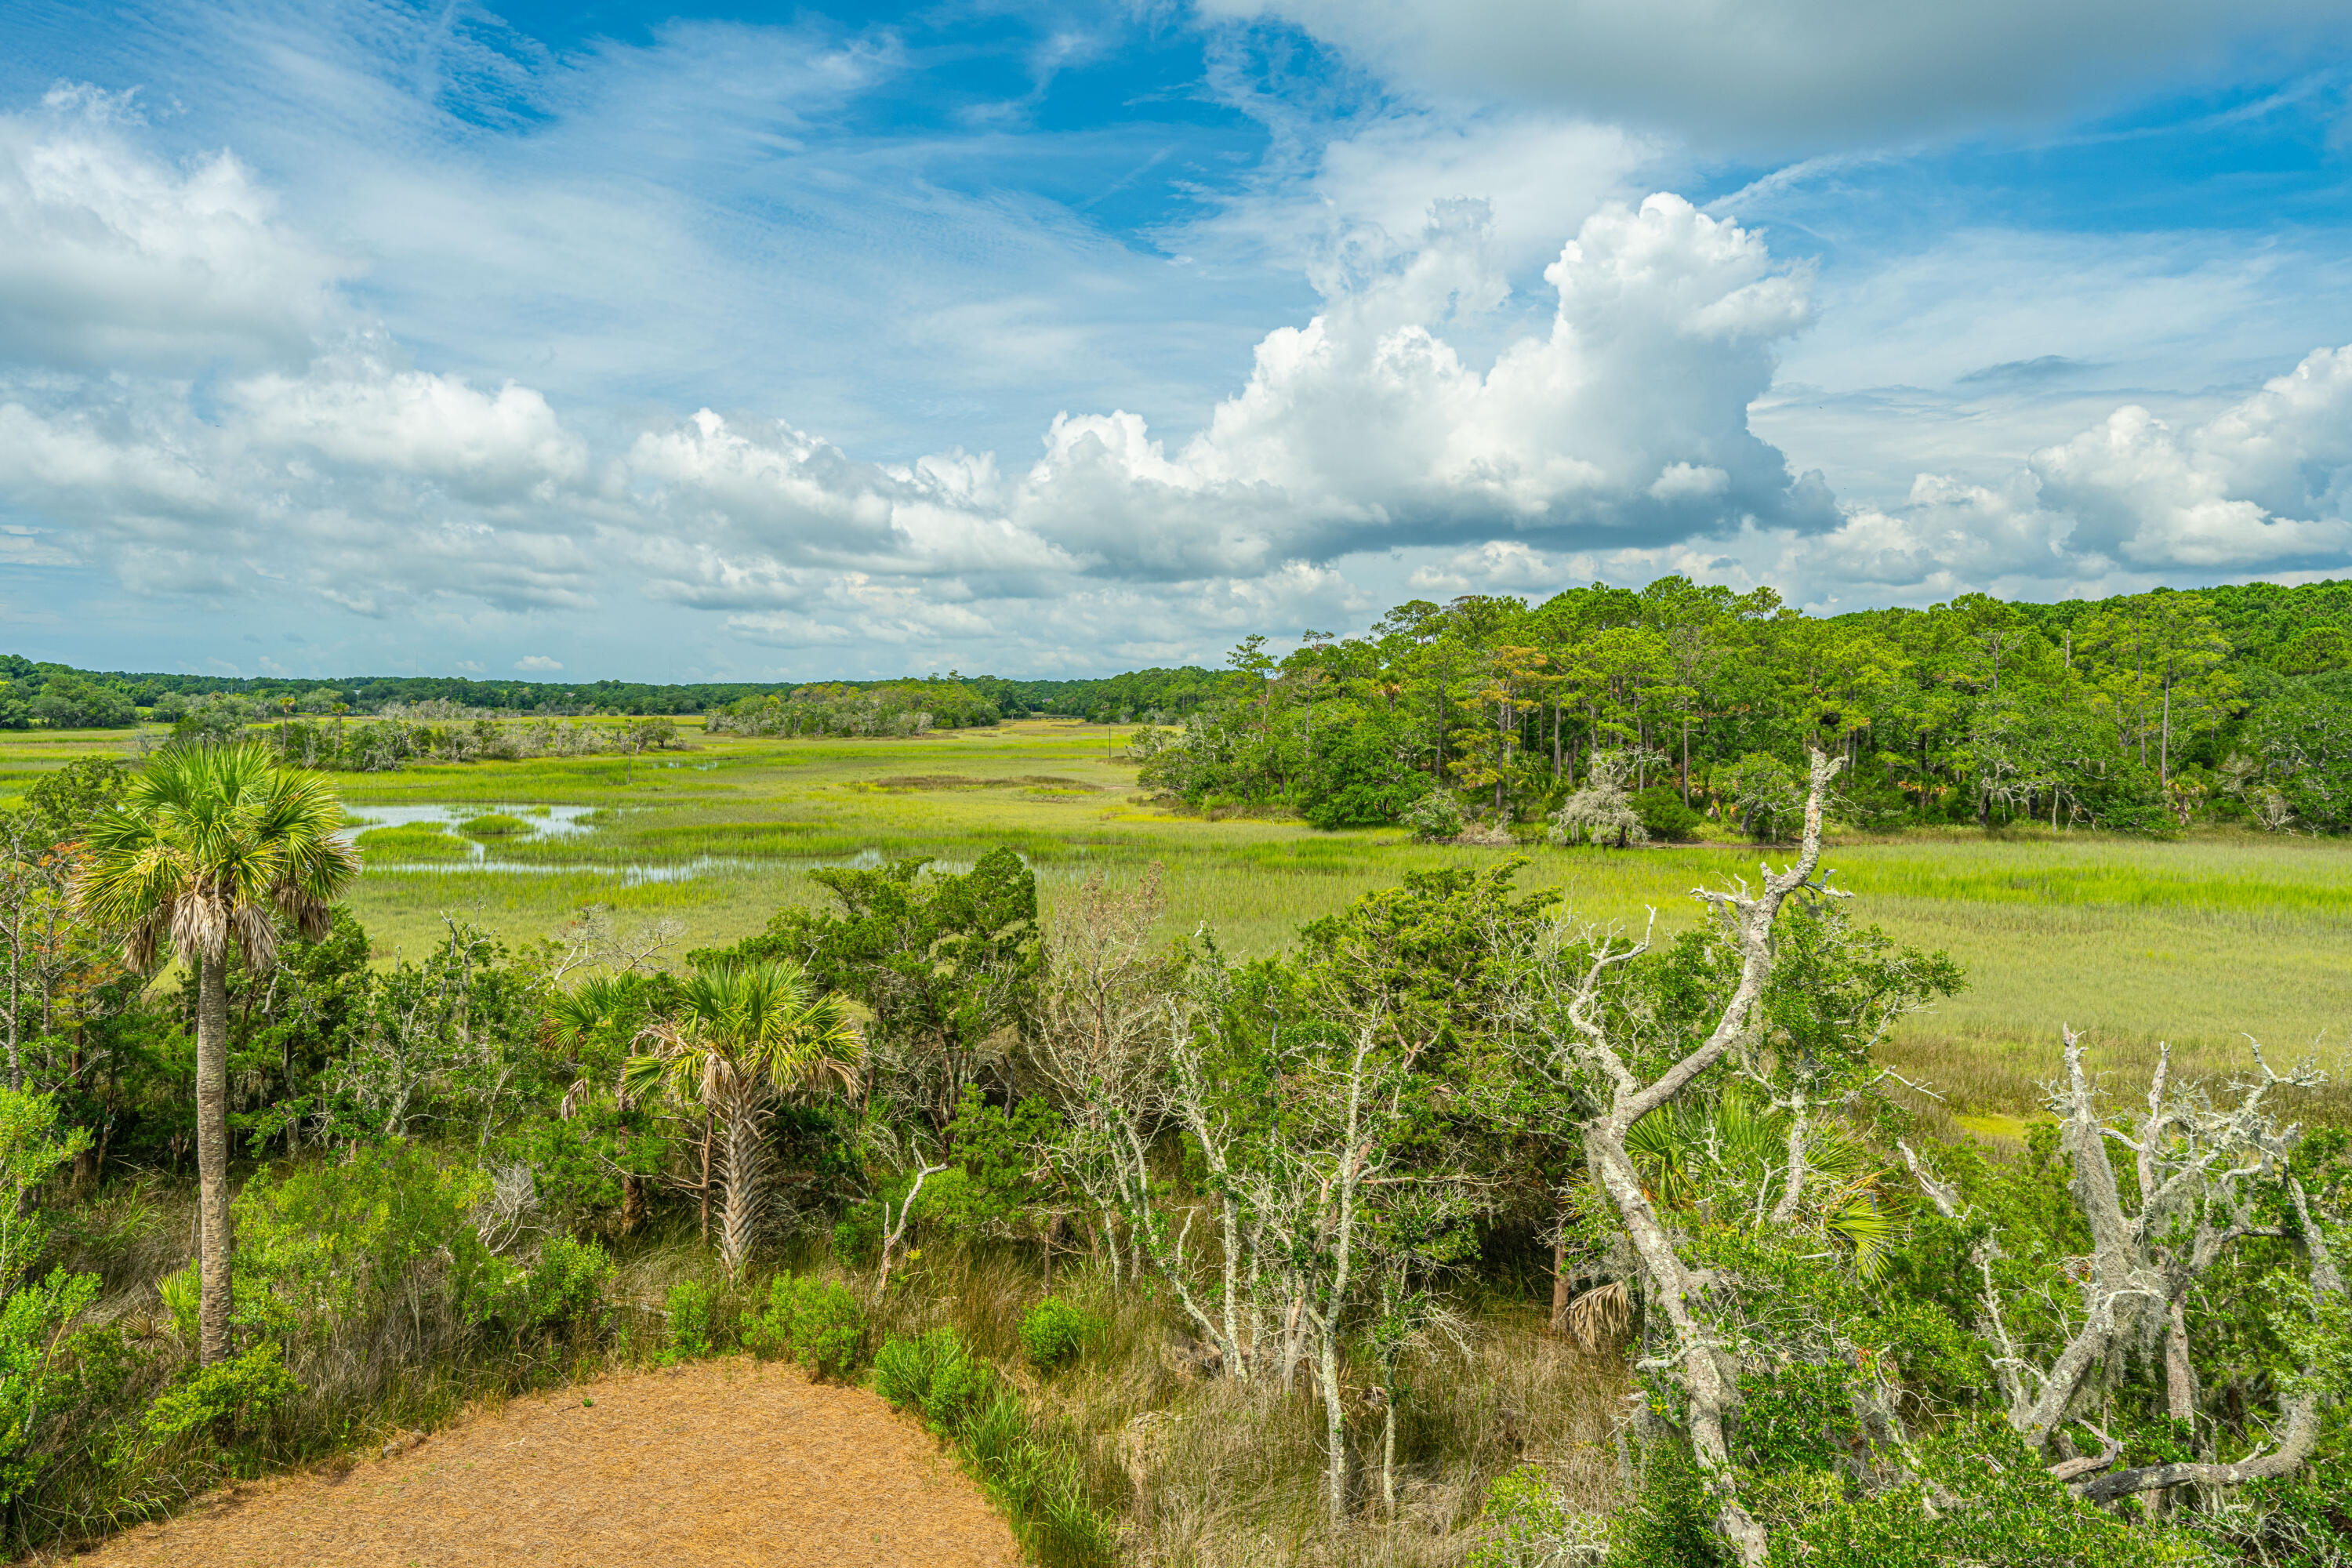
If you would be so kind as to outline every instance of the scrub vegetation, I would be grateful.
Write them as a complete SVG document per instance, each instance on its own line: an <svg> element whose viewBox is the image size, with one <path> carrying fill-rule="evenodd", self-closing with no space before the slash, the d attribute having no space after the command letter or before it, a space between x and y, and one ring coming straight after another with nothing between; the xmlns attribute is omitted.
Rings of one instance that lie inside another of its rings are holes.
<svg viewBox="0 0 2352 1568"><path fill-rule="evenodd" d="M346 829L361 870L285 884L252 857L234 941L98 896L105 858L155 821L156 731L28 730L0 742L10 974L0 1138L6 1517L16 1547L76 1541L171 1511L220 1480L308 1460L609 1365L747 1352L872 1386L956 1452L1041 1563L2342 1563L2352 1551L2343 1453L2345 1142L2345 843L2201 816L2160 837L2026 816L1893 826L1851 807L1845 757L1816 745L1773 845L1696 789L1687 820L1597 763L1577 786L1624 797L1478 820L1490 786L1448 787L1461 826L1318 828L1284 803L1194 801L1142 781L1167 731L1030 720L894 735L679 733L678 745L309 773L262 728L241 767L331 783L348 808L431 807L438 822Z"/></svg>

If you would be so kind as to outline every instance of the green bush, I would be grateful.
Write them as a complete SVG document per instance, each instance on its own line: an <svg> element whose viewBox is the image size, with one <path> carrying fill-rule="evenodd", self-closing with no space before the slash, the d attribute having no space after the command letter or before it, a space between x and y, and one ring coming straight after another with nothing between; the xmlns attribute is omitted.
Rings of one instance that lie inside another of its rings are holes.
<svg viewBox="0 0 2352 1568"><path fill-rule="evenodd" d="M917 1340L891 1339L876 1357L876 1388L892 1405L919 1413L936 1435L955 1439L992 1390L993 1371L971 1353L953 1330L936 1328Z"/></svg>
<svg viewBox="0 0 2352 1568"><path fill-rule="evenodd" d="M1730 1561L1713 1525L1713 1509L1704 1482L1689 1454L1670 1440L1652 1443L1643 1456L1639 1494L1611 1521L1609 1563L1612 1568L1715 1568Z"/></svg>
<svg viewBox="0 0 2352 1568"><path fill-rule="evenodd" d="M1579 1552L1601 1544L1601 1521L1569 1510L1539 1466L1524 1465L1498 1478L1489 1489L1465 1568L1549 1568L1552 1564L1580 1560Z"/></svg>
<svg viewBox="0 0 2352 1568"><path fill-rule="evenodd" d="M912 1341L894 1336L884 1343L875 1358L874 1384L877 1392L893 1407L919 1413L930 1382L929 1337Z"/></svg>
<svg viewBox="0 0 2352 1568"><path fill-rule="evenodd" d="M667 1360L708 1358L725 1346L724 1287L715 1282L690 1279L677 1281L669 1289L665 1300Z"/></svg>
<svg viewBox="0 0 2352 1568"><path fill-rule="evenodd" d="M222 1430L251 1431L299 1390L298 1383L284 1365L278 1344L265 1340L233 1360L199 1370L184 1382L160 1394L150 1406L142 1424L152 1436L167 1438Z"/></svg>
<svg viewBox="0 0 2352 1568"><path fill-rule="evenodd" d="M1026 1356L1042 1372L1054 1372L1076 1360L1088 1343L1097 1339L1104 1329L1102 1321L1058 1296L1047 1296L1028 1310L1019 1327L1019 1336Z"/></svg>
<svg viewBox="0 0 2352 1568"><path fill-rule="evenodd" d="M0 1308L0 1505L14 1501L30 1487L47 1458L33 1447L36 1430L45 1416L60 1408L58 1352L75 1319L97 1298L99 1277L55 1270L42 1281L28 1282L8 1292Z"/></svg>
<svg viewBox="0 0 2352 1568"><path fill-rule="evenodd" d="M1779 1514L1775 1534L1787 1561L1818 1568L1937 1568L1960 1562L1986 1568L2034 1568L2059 1563L2074 1568L2148 1568L2208 1560L2179 1530L2141 1528L2072 1496L1999 1416L1976 1415L1958 1419L1918 1444L1916 1455L1927 1479L1853 1500L1827 1472L1816 1472L1808 1509L1772 1508L1771 1488L1759 1497L1759 1517Z"/></svg>
<svg viewBox="0 0 2352 1568"><path fill-rule="evenodd" d="M411 1310L419 1289L437 1298L455 1325L517 1335L553 1331L588 1318L601 1304L613 1263L602 1247L559 1236L511 1257L494 1252L478 1232L474 1217L491 1184L487 1173L403 1143L357 1147L346 1160L310 1163L262 1173L236 1198L235 1323L242 1330L287 1341L331 1334L339 1326L396 1310ZM158 1283L164 1302L184 1338L194 1332L197 1283L193 1267Z"/></svg>
<svg viewBox="0 0 2352 1568"><path fill-rule="evenodd" d="M489 1190L489 1177L478 1169L437 1159L412 1144L360 1145L343 1161L319 1161L263 1172L247 1184L235 1202L236 1322L268 1333L326 1332L337 1324L409 1299L414 1276L432 1273L460 1320L478 1322L508 1298L520 1266L494 1255L477 1234L471 1215Z"/></svg>
<svg viewBox="0 0 2352 1568"><path fill-rule="evenodd" d="M2352 1511L2343 1505L2352 1495L2352 1458L2340 1454L2320 1458L2297 1476L2256 1480L2239 1490L2231 1506L2210 1511L2200 1510L2188 1514L2187 1529L2210 1541L2223 1561L2315 1568L2338 1568L2352 1562Z"/></svg>
<svg viewBox="0 0 2352 1568"><path fill-rule="evenodd" d="M771 1284L768 1306L747 1323L743 1342L761 1356L799 1360L818 1376L845 1374L860 1363L865 1339L865 1314L854 1294L844 1285L810 1277L778 1276Z"/></svg>
<svg viewBox="0 0 2352 1568"><path fill-rule="evenodd" d="M1466 820L1461 803L1450 791L1440 789L1421 797L1402 811L1399 820L1409 828L1413 840L1425 843L1450 840L1462 835Z"/></svg>
<svg viewBox="0 0 2352 1568"><path fill-rule="evenodd" d="M89 1143L87 1130L58 1131L58 1108L51 1097L0 1088L0 1504L11 1502L28 1489L48 1458L35 1449L36 1430L44 1417L60 1408L57 1352L76 1320L97 1296L100 1278L57 1269L39 1281L26 1277L48 1247L51 1234L46 1216L29 1202L35 1190L56 1167Z"/></svg>
<svg viewBox="0 0 2352 1568"><path fill-rule="evenodd" d="M869 1198L852 1205L835 1226L832 1238L834 1257L850 1268L862 1269L872 1267L878 1259L884 1235L881 1203Z"/></svg>
<svg viewBox="0 0 2352 1568"><path fill-rule="evenodd" d="M519 1331L554 1330L589 1318L603 1305L604 1286L613 1270L613 1260L601 1246L559 1236L546 1242L530 1270L510 1286L499 1314Z"/></svg>
<svg viewBox="0 0 2352 1568"><path fill-rule="evenodd" d="M1706 818L1684 803L1677 788L1668 785L1654 785L1633 795L1630 804L1652 840L1684 843L1697 837Z"/></svg>
<svg viewBox="0 0 2352 1568"><path fill-rule="evenodd" d="M459 825L459 832L469 837L490 837L529 834L533 831L532 825L511 815L493 813L470 818Z"/></svg>

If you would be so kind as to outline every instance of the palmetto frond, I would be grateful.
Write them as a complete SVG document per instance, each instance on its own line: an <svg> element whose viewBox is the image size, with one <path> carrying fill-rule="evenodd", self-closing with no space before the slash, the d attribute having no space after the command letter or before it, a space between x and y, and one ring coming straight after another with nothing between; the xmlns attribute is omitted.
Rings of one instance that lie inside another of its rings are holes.
<svg viewBox="0 0 2352 1568"><path fill-rule="evenodd" d="M1769 1172L1784 1154L1788 1119L1734 1084L1711 1102L1693 1102L1663 1109L1638 1121L1626 1137L1626 1146L1642 1170L1655 1200L1675 1209L1692 1206L1717 1175L1728 1174L1750 1184Z"/></svg>
<svg viewBox="0 0 2352 1568"><path fill-rule="evenodd" d="M311 940L326 934L333 899L359 868L358 854L339 837L340 811L326 780L280 766L262 746L173 746L157 754L132 781L121 805L95 817L82 837L87 857L76 882L76 899L85 913L124 931L126 957L136 968L149 968L167 946L192 959L219 960L233 944L251 964L267 965L275 955L274 913L282 913Z"/></svg>
<svg viewBox="0 0 2352 1568"><path fill-rule="evenodd" d="M547 1014L553 1045L574 1057L604 1037L631 1025L641 1015L644 983L634 975L607 975L591 976L569 992L559 992L548 1002Z"/></svg>
<svg viewBox="0 0 2352 1568"><path fill-rule="evenodd" d="M1823 1228L1851 1247L1855 1273L1864 1280L1874 1279L1884 1265L1886 1253L1900 1241L1907 1227L1905 1216L1882 1205L1877 1189L1877 1172L1873 1173L1831 1194L1823 1208Z"/></svg>
<svg viewBox="0 0 2352 1568"><path fill-rule="evenodd" d="M1663 1109L1633 1126L1625 1142L1654 1201L1670 1209L1691 1209L1708 1194L1773 1192L1785 1176L1793 1117L1734 1083L1711 1100ZM1870 1152L1832 1121L1814 1121L1807 1135L1804 1212L1832 1238L1850 1249L1854 1269L1864 1280L1874 1278L1907 1228L1906 1215L1881 1191L1883 1171Z"/></svg>
<svg viewBox="0 0 2352 1568"><path fill-rule="evenodd" d="M631 1058L624 1072L624 1088L637 1095L659 1087L679 1098L714 1104L741 1093L811 1091L830 1079L853 1088L864 1056L864 1040L839 996L819 990L803 971L789 963L725 963L698 973L681 987L678 1013L646 1032L656 1050Z"/></svg>
<svg viewBox="0 0 2352 1568"><path fill-rule="evenodd" d="M1653 1199L1671 1208L1684 1208L1696 1202L1696 1194L1685 1156L1691 1143L1686 1117L1679 1108L1668 1108L1654 1112L1634 1124L1625 1136L1625 1146L1640 1168Z"/></svg>
<svg viewBox="0 0 2352 1568"><path fill-rule="evenodd" d="M1579 1344L1589 1352L1598 1352L1622 1342L1632 1330L1632 1303L1629 1290L1624 1280L1613 1280L1582 1292L1568 1307L1565 1324Z"/></svg>

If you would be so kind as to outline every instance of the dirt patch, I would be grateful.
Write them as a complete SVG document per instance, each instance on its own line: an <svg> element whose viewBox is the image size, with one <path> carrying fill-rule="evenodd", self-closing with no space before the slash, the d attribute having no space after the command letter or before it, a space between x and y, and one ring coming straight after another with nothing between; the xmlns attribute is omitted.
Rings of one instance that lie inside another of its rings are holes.
<svg viewBox="0 0 2352 1568"><path fill-rule="evenodd" d="M553 1394L520 1398L384 1459L226 1489L173 1521L138 1527L72 1562L122 1568L439 1568L499 1563L825 1568L1014 1568L1020 1558L1006 1525L930 1438L864 1390L813 1384L790 1368L734 1360L608 1379Z"/></svg>
<svg viewBox="0 0 2352 1568"><path fill-rule="evenodd" d="M988 779L966 775L940 773L884 776L863 782L863 787L878 790L938 790L998 788L1024 786L1082 793L1097 793L1102 785L1063 775L1033 774Z"/></svg>

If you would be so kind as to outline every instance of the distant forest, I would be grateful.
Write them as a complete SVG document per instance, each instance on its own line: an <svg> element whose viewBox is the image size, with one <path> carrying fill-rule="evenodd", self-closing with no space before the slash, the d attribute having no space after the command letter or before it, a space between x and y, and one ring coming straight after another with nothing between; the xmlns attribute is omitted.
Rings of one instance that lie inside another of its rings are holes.
<svg viewBox="0 0 2352 1568"><path fill-rule="evenodd" d="M1097 679L1025 680L990 676L792 683L561 683L409 676L330 679L90 672L0 656L0 728L128 726L143 716L202 734L276 721L318 765L385 767L410 754L496 754L606 743L551 721L586 715L701 716L706 731L762 735L905 735L1038 715L1152 726L1135 746L1147 786L1201 808L1294 809L1324 827L1409 821L1433 837L1549 818L1561 841L1684 837L1708 817L1768 838L1784 831L1803 753L1817 745L1846 758L1841 815L1863 826L2023 820L2160 833L2212 816L2315 832L2352 829L2352 581L2227 586L2039 605L1968 595L1934 606L1809 616L1765 588L1743 595L1675 576L1637 590L1591 584L1541 602L1483 595L1403 604L1356 637L1311 633L1286 657L1247 637L1222 668L1151 668ZM386 721L346 733L346 714Z"/></svg>
<svg viewBox="0 0 2352 1568"><path fill-rule="evenodd" d="M471 710L545 716L751 714L775 700L840 700L851 693L878 693L877 700L920 698L957 716L941 727L1034 715L1065 715L1099 722L1179 719L1221 689L1229 674L1195 668L1143 670L1104 679L1063 680L951 676L859 681L650 683L611 680L567 683L412 676L239 678L147 672L92 671L0 654L0 729L130 727L144 713L168 721L206 698L238 698L259 719L285 712L366 714L437 705Z"/></svg>
<svg viewBox="0 0 2352 1568"><path fill-rule="evenodd" d="M1769 587L1742 595L1675 576L1634 591L1593 584L1541 602L1480 596L1400 605L1360 637L1318 637L1278 659L1255 637L1234 650L1229 694L1134 742L1144 786L1207 810L1287 808L1325 828L1405 822L1424 838L1486 837L1541 819L1552 842L1617 844L1692 837L1706 820L1769 841L1792 832L1805 754L1819 749L1844 761L1833 815L1867 830L1958 821L2168 835L2201 820L2236 820L2275 832L2352 829L2352 582L2170 590L2053 605L2017 604L1970 594L1925 609L1882 609L1815 618L1785 605Z"/></svg>

